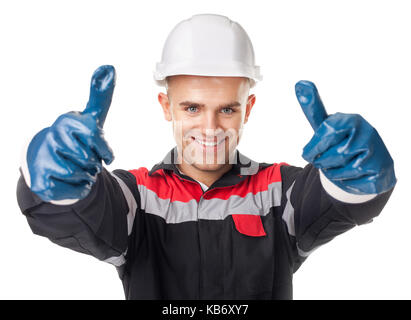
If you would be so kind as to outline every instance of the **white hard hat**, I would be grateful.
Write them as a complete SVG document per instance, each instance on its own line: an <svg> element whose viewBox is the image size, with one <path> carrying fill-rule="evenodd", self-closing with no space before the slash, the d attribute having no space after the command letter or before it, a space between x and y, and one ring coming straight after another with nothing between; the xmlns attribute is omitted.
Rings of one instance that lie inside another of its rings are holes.
<svg viewBox="0 0 411 320"><path fill-rule="evenodd" d="M154 78L157 84L161 86L165 86L165 80L166 76L179 75L221 76L246 77L250 79L251 87L254 87L256 81L263 80L260 71L260 67L255 65L255 59L253 47L251 41L246 32L239 24L222 15L210 14L198 14L177 24L168 36L163 49L161 62L157 63L154 73Z"/></svg>

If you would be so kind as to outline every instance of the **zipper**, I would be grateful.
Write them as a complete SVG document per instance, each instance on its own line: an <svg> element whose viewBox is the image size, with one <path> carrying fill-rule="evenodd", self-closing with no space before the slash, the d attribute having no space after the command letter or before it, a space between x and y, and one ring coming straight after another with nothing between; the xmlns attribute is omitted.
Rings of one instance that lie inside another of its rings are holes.
<svg viewBox="0 0 411 320"><path fill-rule="evenodd" d="M202 257L201 242L200 232L199 215L199 211L200 205L203 199L204 199L204 195L209 191L217 189L227 188L229 187L233 187L234 185L225 186L209 188L204 192L203 188L201 186L198 182L194 180L190 180L182 177L173 171L173 175L174 174L182 181L186 181L191 183L195 183L202 190L202 194L198 202L197 213L197 233L199 249L199 286L198 291L199 299L203 299L204 294L203 291L203 283L202 285L203 277ZM224 290L224 295L225 293L225 287Z"/></svg>
<svg viewBox="0 0 411 320"><path fill-rule="evenodd" d="M198 299L202 299L203 295L203 287L202 283L203 279L202 270L202 258L201 241L200 237L199 216L199 211L200 203L202 199L205 192L203 190L200 184L196 181L187 179L182 177L173 171L173 174L177 176L181 181L185 181L196 184L202 190L202 194L198 202L197 211L197 236L199 255L199 271L198 269L199 274L198 281L199 281L198 294Z"/></svg>

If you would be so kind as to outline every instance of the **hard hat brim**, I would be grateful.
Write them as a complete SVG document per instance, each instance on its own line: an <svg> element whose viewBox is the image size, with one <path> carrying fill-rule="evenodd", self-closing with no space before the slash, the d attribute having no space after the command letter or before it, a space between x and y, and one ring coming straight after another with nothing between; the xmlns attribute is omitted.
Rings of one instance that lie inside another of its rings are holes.
<svg viewBox="0 0 411 320"><path fill-rule="evenodd" d="M173 64L157 63L156 70L153 74L154 79L157 85L161 86L165 86L165 80L167 76L182 75L209 76L234 77L245 77L251 79L251 87L253 87L257 81L261 81L262 77L259 66L254 66L252 67L239 62L226 63L222 66L212 62L199 65L189 61L185 61L177 64Z"/></svg>

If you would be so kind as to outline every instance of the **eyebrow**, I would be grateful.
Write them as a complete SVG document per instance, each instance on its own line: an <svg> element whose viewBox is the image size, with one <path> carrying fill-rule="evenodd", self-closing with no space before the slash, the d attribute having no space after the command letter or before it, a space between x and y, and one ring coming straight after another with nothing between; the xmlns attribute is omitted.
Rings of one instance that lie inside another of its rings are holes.
<svg viewBox="0 0 411 320"><path fill-rule="evenodd" d="M184 101L180 103L179 104L179 105L184 106L204 107L205 105L205 104L193 102L191 101ZM242 106L241 105L238 101L233 101L233 102L226 104L222 104L217 107L223 108L226 108Z"/></svg>

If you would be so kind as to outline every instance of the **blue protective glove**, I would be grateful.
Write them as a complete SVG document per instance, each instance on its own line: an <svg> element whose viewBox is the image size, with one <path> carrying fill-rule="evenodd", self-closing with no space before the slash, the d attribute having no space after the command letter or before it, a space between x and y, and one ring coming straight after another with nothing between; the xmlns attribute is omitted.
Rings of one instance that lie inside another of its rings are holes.
<svg viewBox="0 0 411 320"><path fill-rule="evenodd" d="M103 125L110 106L115 85L115 70L113 66L100 66L92 76L89 102L83 112L71 112L61 115L52 126L41 130L31 141L28 148L26 157L30 183L29 188L43 200L48 202L71 199L83 199L88 195L102 168L102 158L108 165L114 160L113 153L103 136Z"/></svg>
<svg viewBox="0 0 411 320"><path fill-rule="evenodd" d="M328 116L315 86L311 81L299 81L295 87L297 98L307 118L315 132L310 142L304 148L302 157L321 170L327 178L340 188L352 194L380 194L393 188L396 182L393 161L377 131L363 118L357 114L348 114L338 113Z"/></svg>

